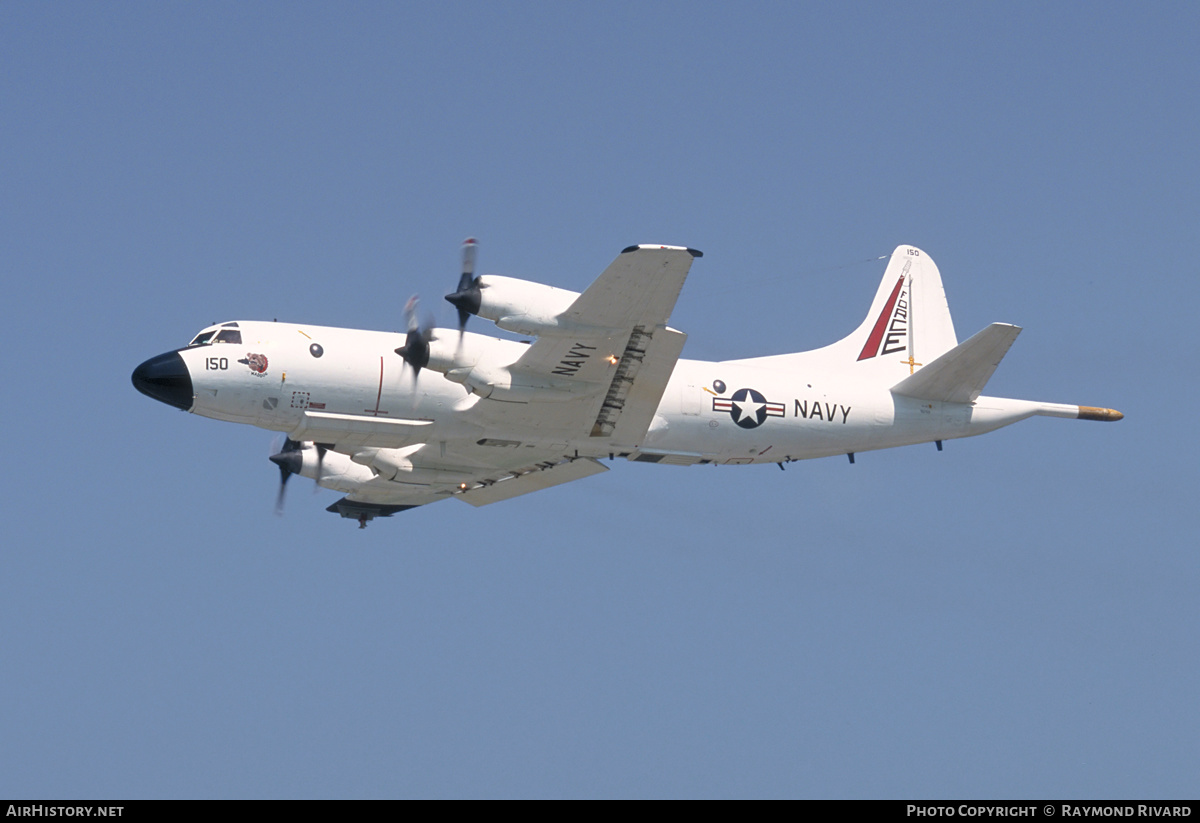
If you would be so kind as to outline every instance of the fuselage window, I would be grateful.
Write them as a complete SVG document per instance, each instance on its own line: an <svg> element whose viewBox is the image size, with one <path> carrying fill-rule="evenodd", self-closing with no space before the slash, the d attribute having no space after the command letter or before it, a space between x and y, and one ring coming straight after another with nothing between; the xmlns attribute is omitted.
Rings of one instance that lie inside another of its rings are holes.
<svg viewBox="0 0 1200 823"><path fill-rule="evenodd" d="M223 329L218 334L214 342L217 343L226 343L241 344L242 342L240 331L233 329Z"/></svg>

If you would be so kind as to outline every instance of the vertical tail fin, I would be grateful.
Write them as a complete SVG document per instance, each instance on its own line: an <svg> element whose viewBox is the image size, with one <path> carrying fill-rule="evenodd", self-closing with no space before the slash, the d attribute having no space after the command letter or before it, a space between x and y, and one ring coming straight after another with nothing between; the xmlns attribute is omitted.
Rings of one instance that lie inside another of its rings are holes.
<svg viewBox="0 0 1200 823"><path fill-rule="evenodd" d="M955 347L958 343L938 268L929 256L913 246L901 245L893 252L867 316L856 330L840 341L816 350L736 361L775 365L785 368L803 367L834 370L841 374L850 373L872 378L877 376L889 386Z"/></svg>
<svg viewBox="0 0 1200 823"><path fill-rule="evenodd" d="M835 346L853 351L856 362L876 360L904 361L914 365L918 358L924 362L929 362L958 344L939 271L932 258L913 246L899 246L893 253L868 314L858 329Z"/></svg>

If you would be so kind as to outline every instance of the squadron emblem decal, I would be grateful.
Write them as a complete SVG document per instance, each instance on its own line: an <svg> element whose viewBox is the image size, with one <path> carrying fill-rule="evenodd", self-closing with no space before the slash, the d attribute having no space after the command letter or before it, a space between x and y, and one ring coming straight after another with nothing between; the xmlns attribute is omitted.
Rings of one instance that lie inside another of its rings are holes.
<svg viewBox="0 0 1200 823"><path fill-rule="evenodd" d="M749 388L735 390L730 398L713 397L712 410L729 412L734 423L742 428L751 429L762 425L768 417L785 417L785 404L768 402L759 391Z"/></svg>
<svg viewBox="0 0 1200 823"><path fill-rule="evenodd" d="M238 360L239 363L247 365L253 374L260 376L265 375L268 367L268 360L265 355L253 353L248 353L246 358Z"/></svg>

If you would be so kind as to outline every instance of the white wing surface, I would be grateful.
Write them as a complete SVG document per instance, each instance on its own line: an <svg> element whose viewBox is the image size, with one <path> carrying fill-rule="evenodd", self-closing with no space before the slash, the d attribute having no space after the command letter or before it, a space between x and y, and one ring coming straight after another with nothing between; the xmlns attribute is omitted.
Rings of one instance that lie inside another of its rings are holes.
<svg viewBox="0 0 1200 823"><path fill-rule="evenodd" d="M580 438L594 438L593 444L612 441L614 446L635 447L645 435L687 336L666 326L692 263L702 253L683 247L641 245L627 248L562 315L562 331L538 338L510 369L516 381L531 385L552 385L582 401L539 411L544 429L554 429L573 443Z"/></svg>
<svg viewBox="0 0 1200 823"><path fill-rule="evenodd" d="M641 445L682 350L687 335L666 326L692 263L702 253L681 246L629 246L559 317L558 326L537 339L505 371L510 384L502 399L473 397L464 401L469 429L446 437L434 431L422 432L422 421L387 421L382 429L373 421L338 421L314 417L307 425L345 429L330 445L372 474L329 510L357 519L390 514L454 495L477 507L606 471L592 455L631 451ZM398 449L368 447L380 437L405 438L412 444Z"/></svg>

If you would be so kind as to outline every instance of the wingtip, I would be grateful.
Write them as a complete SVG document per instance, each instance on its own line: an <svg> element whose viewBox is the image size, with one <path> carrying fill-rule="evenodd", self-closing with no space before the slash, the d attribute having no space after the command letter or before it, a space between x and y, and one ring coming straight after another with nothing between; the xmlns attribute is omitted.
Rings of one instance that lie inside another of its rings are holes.
<svg viewBox="0 0 1200 823"><path fill-rule="evenodd" d="M687 251L692 257L696 258L703 257L703 252L699 250L688 247L683 247L663 245L641 244L637 244L626 247L620 253L624 254L637 251L641 249L659 249L682 250Z"/></svg>

